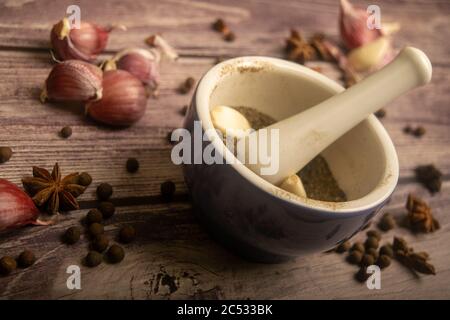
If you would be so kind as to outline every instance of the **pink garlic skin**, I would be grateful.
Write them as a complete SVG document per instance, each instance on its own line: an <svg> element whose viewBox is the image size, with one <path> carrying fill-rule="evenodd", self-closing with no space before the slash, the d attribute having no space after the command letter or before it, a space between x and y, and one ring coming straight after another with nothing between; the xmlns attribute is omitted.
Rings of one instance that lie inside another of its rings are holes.
<svg viewBox="0 0 450 320"><path fill-rule="evenodd" d="M345 45L349 49L353 49L361 46L374 40L382 35L381 29L374 29L370 30L367 26L368 15L366 11L354 8L352 4L347 0L340 0L340 10L339 25L341 37Z"/></svg>
<svg viewBox="0 0 450 320"><path fill-rule="evenodd" d="M86 113L94 119L103 123L114 126L129 126L142 118L145 113L147 102L147 94L144 86L140 80L128 72L123 70L109 70L104 73L103 78L103 96L100 100L88 102L86 106Z"/></svg>
<svg viewBox="0 0 450 320"><path fill-rule="evenodd" d="M41 97L43 101L47 99L55 101L79 101L83 102L88 100L101 98L102 92L102 85L103 73L99 67L83 61L77 60L68 60L57 64L52 69L46 81L44 91Z"/></svg>
<svg viewBox="0 0 450 320"><path fill-rule="evenodd" d="M116 63L118 69L127 71L135 76L139 79L144 83L149 85L154 88L156 88L159 82L160 77L159 70L159 63L155 60L151 60L143 55L137 52L130 52L121 57Z"/></svg>
<svg viewBox="0 0 450 320"><path fill-rule="evenodd" d="M30 224L42 225L42 223L38 221L39 211L30 197L26 193L10 182L0 178L0 231L6 229L18 227Z"/></svg>
<svg viewBox="0 0 450 320"><path fill-rule="evenodd" d="M56 56L59 60L68 60L72 59L81 60L88 62L92 62L96 60L97 56L104 50L107 44L109 35L111 28L104 28L91 23L85 22L80 22L80 29L73 29L62 31L62 28L70 28L65 18L53 26L51 33L51 41L52 47Z"/></svg>

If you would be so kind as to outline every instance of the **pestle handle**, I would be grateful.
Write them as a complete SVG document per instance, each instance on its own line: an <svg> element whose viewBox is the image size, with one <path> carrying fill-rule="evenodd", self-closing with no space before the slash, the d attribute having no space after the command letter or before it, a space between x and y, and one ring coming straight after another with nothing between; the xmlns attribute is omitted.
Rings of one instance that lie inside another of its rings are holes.
<svg viewBox="0 0 450 320"><path fill-rule="evenodd" d="M275 174L261 175L261 168L268 167L259 163L246 165L253 171L268 181L277 185L287 177L296 173L331 144L370 115L378 110L394 99L411 89L426 84L431 80L432 68L430 61L421 50L410 47L405 47L394 60L383 68L346 90L298 114L271 125L264 129L279 129L279 135L279 169ZM259 142L258 130L245 138L252 143ZM267 139L267 145L272 161L276 155L270 154L278 149L270 147L271 139ZM246 147L246 159L249 159L249 147ZM248 139L253 135L254 140Z"/></svg>

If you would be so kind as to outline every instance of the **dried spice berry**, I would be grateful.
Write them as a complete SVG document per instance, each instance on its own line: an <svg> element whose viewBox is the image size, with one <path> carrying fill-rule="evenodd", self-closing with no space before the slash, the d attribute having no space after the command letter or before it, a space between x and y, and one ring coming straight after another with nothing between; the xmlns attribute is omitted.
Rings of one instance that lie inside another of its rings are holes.
<svg viewBox="0 0 450 320"><path fill-rule="evenodd" d="M129 158L126 163L126 168L129 173L134 173L138 171L140 165L139 164L138 160L135 158Z"/></svg>
<svg viewBox="0 0 450 320"><path fill-rule="evenodd" d="M366 254L367 254L373 257L375 261L376 260L377 260L379 256L378 250L374 248L368 248L370 249L366 250Z"/></svg>
<svg viewBox="0 0 450 320"><path fill-rule="evenodd" d="M82 172L78 177L78 184L86 187L89 186L92 182L92 178L90 174L86 172Z"/></svg>
<svg viewBox="0 0 450 320"><path fill-rule="evenodd" d="M379 244L379 242L377 238L373 237L368 237L365 242L365 247L366 249L371 248L378 248Z"/></svg>
<svg viewBox="0 0 450 320"><path fill-rule="evenodd" d="M227 33L224 36L224 40L228 42L233 42L236 38L235 34L233 33L235 32L231 32L231 31Z"/></svg>
<svg viewBox="0 0 450 320"><path fill-rule="evenodd" d="M180 86L178 89L178 92L182 94L186 94L189 93L194 86L195 84L195 79L192 77L188 77Z"/></svg>
<svg viewBox="0 0 450 320"><path fill-rule="evenodd" d="M103 234L100 234L95 237L91 244L91 248L96 251L102 253L100 252L104 252L107 248L109 244L109 240L107 236Z"/></svg>
<svg viewBox="0 0 450 320"><path fill-rule="evenodd" d="M357 250L352 250L354 251L350 251L349 255L347 257L347 261L352 264L360 264L361 261L363 256L363 253Z"/></svg>
<svg viewBox="0 0 450 320"><path fill-rule="evenodd" d="M365 248L363 244L364 243L359 242L355 242L352 247L351 250L352 251L358 251L362 253L366 252L365 251Z"/></svg>
<svg viewBox="0 0 450 320"><path fill-rule="evenodd" d="M45 168L33 167L33 177L26 177L21 180L25 189L31 196L36 206L46 211L50 214L54 214L61 210L66 211L79 209L79 205L76 198L84 192L86 188L83 186L78 184L78 173L72 173L63 178L62 177L58 163L54 165L51 175Z"/></svg>
<svg viewBox="0 0 450 320"><path fill-rule="evenodd" d="M377 118L384 118L386 115L386 110L382 109L379 110L374 113Z"/></svg>
<svg viewBox="0 0 450 320"><path fill-rule="evenodd" d="M377 260L376 263L381 269L387 268L391 263L391 257L390 257L387 255L380 255Z"/></svg>
<svg viewBox="0 0 450 320"><path fill-rule="evenodd" d="M0 164L9 161L13 153L11 148L9 147L1 147L0 145Z"/></svg>
<svg viewBox="0 0 450 320"><path fill-rule="evenodd" d="M129 243L133 241L135 239L136 233L135 229L131 226L125 226L121 228L119 232L119 238L120 242L125 243Z"/></svg>
<svg viewBox="0 0 450 320"><path fill-rule="evenodd" d="M394 228L395 228L396 224L395 220L391 214L389 213L385 213L378 223L378 228L382 230L383 231L388 231Z"/></svg>
<svg viewBox="0 0 450 320"><path fill-rule="evenodd" d="M101 212L97 209L91 209L87 214L85 218L85 221L87 225L91 225L93 223L99 223L102 221L103 217Z"/></svg>
<svg viewBox="0 0 450 320"><path fill-rule="evenodd" d="M393 249L391 245L384 245L380 248L379 253L381 255L385 255L391 258L395 255L394 254Z"/></svg>
<svg viewBox="0 0 450 320"><path fill-rule="evenodd" d="M168 201L172 199L174 195L176 188L175 184L171 181L166 181L162 183L160 187L161 194L164 199Z"/></svg>
<svg viewBox="0 0 450 320"><path fill-rule="evenodd" d="M85 262L86 266L91 267L95 267L102 263L103 258L102 254L98 252L94 251L89 251L89 252L85 258Z"/></svg>
<svg viewBox="0 0 450 320"><path fill-rule="evenodd" d="M433 194L441 190L442 182L442 172L438 169L432 164L428 164L430 165L425 165L416 167L415 170L416 179L422 184Z"/></svg>
<svg viewBox="0 0 450 320"><path fill-rule="evenodd" d="M366 266L366 267L374 264L375 262L375 260L373 256L369 254L364 254L361 260L360 265L362 266Z"/></svg>
<svg viewBox="0 0 450 320"><path fill-rule="evenodd" d="M214 30L220 32L224 32L224 31L227 27L223 19L219 18L212 24L213 31Z"/></svg>
<svg viewBox="0 0 450 320"><path fill-rule="evenodd" d="M19 267L24 268L31 267L29 266L33 265L36 260L35 256L33 252L29 250L25 250L18 256L17 261Z"/></svg>
<svg viewBox="0 0 450 320"><path fill-rule="evenodd" d="M341 253L348 251L351 247L351 243L349 241L345 241L343 242L337 246L335 250L336 252Z"/></svg>
<svg viewBox="0 0 450 320"><path fill-rule="evenodd" d="M9 256L5 256L0 259L0 274L3 275L7 275L14 271L16 269L17 265L16 260L13 258Z"/></svg>
<svg viewBox="0 0 450 320"><path fill-rule="evenodd" d="M101 224L96 222L89 225L88 229L88 233L93 237L100 235L104 233L104 226Z"/></svg>
<svg viewBox="0 0 450 320"><path fill-rule="evenodd" d="M101 183L97 188L97 195L100 200L107 200L110 198L113 193L113 189L111 185L107 183Z"/></svg>
<svg viewBox="0 0 450 320"><path fill-rule="evenodd" d="M114 244L108 249L107 254L108 260L112 263L117 263L122 261L124 257L125 254L123 249L121 246Z"/></svg>
<svg viewBox="0 0 450 320"><path fill-rule="evenodd" d="M69 138L72 134L72 128L68 126L64 127L63 127L60 132L61 137L65 139Z"/></svg>
<svg viewBox="0 0 450 320"><path fill-rule="evenodd" d="M419 126L415 128L412 132L412 134L416 137L421 137L426 133L426 129L422 126Z"/></svg>
<svg viewBox="0 0 450 320"><path fill-rule="evenodd" d="M376 230L370 230L366 232L367 237L374 237L379 241L381 240L381 236L380 232L379 232Z"/></svg>
<svg viewBox="0 0 450 320"><path fill-rule="evenodd" d="M189 106L185 105L181 108L180 113L182 115L186 115L188 108L188 107Z"/></svg>
<svg viewBox="0 0 450 320"><path fill-rule="evenodd" d="M411 126L408 125L404 127L403 130L404 133L407 134L411 133L413 129L412 130Z"/></svg>
<svg viewBox="0 0 450 320"><path fill-rule="evenodd" d="M115 207L113 203L109 202L101 202L98 208L102 214L103 218L103 219L107 219L113 216L115 212Z"/></svg>
<svg viewBox="0 0 450 320"><path fill-rule="evenodd" d="M367 268L365 267L361 267L355 275L355 279L360 282L364 282L369 278L370 274L367 273Z"/></svg>
<svg viewBox="0 0 450 320"><path fill-rule="evenodd" d="M435 231L435 230L439 229L439 224L436 219L434 219L431 209L426 202L419 198L411 194L409 194L407 199L406 208L408 212L407 216L408 224L412 231L417 232L422 232L426 233Z"/></svg>
<svg viewBox="0 0 450 320"><path fill-rule="evenodd" d="M81 233L81 229L78 227L69 227L65 232L63 236L63 241L67 244L75 244L80 238Z"/></svg>

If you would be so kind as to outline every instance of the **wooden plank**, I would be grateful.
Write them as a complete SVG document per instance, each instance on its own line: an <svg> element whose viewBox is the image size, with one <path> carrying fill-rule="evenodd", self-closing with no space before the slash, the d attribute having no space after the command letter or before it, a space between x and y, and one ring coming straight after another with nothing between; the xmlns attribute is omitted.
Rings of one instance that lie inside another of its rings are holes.
<svg viewBox="0 0 450 320"><path fill-rule="evenodd" d="M42 227L32 227L12 232L4 238L0 245L0 253L14 255L22 248L29 248L36 252L39 258L32 268L18 271L9 277L0 278L0 295L2 299L31 297L72 299L97 298L128 299L195 299L199 298L240 299L281 299L316 298L339 299L345 298L362 299L382 298L386 299L431 298L449 298L450 272L450 253L444 244L450 242L450 219L447 213L450 208L450 201L447 195L450 190L450 183L446 182L441 193L430 199L430 205L435 209L434 214L441 224L441 229L432 234L414 236L407 229L398 228L383 235L383 243L391 241L394 235L405 237L417 251L428 250L437 269L437 275L416 277L396 262L382 273L382 290L370 290L352 279L356 268L344 262L345 255L332 254L318 254L275 265L267 265L251 263L241 259L211 240L193 217L190 206L184 203L160 204L126 207L119 207L116 215L106 228L108 236L114 239L121 224L132 224L138 229L138 241L134 244L126 245L126 259L118 265L103 264L93 270L82 266L82 290L68 290L66 286L67 275L65 269L72 264L80 265L88 245L86 239L71 247L61 244L58 239L65 228L78 224L85 211L81 210L63 217L59 224L50 228ZM405 215L404 204L406 195L410 190L426 197L424 190L408 185L400 185L386 209L399 219ZM363 233L354 239L363 239Z"/></svg>
<svg viewBox="0 0 450 320"><path fill-rule="evenodd" d="M161 31L177 48L183 55L204 56L274 55L278 56L281 52L286 35L290 27L300 27L307 34L319 31L337 37L338 4L335 0L311 1L256 1L224 0L209 2L180 0L160 1L137 0L126 4L120 1L110 1L98 7L89 1L75 1L81 8L82 19L103 24L125 24L128 28L128 32L115 32L107 49L112 50L142 44L145 35ZM400 46L410 44L425 49L435 63L446 63L450 54L448 46L441 45L447 40L446 28L450 11L450 3L445 1L408 1L408 5L395 1L377 1L382 11L383 21L398 20L402 25L402 32L395 38ZM48 48L48 34L51 26L65 14L66 8L75 2L68 0L54 2L49 0L21 1L21 5L14 5L14 1L3 1L3 7L0 13L0 46L27 48ZM218 16L227 20L237 36L237 40L233 43L224 42L218 34L211 30L210 25ZM372 3L369 0L356 2L363 8Z"/></svg>

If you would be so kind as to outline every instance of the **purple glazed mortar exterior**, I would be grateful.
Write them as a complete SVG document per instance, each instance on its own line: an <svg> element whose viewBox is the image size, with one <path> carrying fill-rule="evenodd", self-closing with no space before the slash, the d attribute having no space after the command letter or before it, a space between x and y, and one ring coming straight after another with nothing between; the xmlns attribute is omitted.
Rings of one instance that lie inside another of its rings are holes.
<svg viewBox="0 0 450 320"><path fill-rule="evenodd" d="M365 227L388 200L361 211L346 213L334 213L289 202L275 196L265 191L253 184L235 170L230 164L189 164L183 166L185 179L192 197L196 214L215 239L242 256L254 261L270 263L279 262L313 253L322 252L333 248L338 244L350 238ZM194 98L186 116L184 126L193 136L193 122L199 120ZM203 142L204 149L210 142Z"/></svg>

